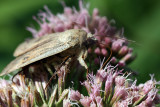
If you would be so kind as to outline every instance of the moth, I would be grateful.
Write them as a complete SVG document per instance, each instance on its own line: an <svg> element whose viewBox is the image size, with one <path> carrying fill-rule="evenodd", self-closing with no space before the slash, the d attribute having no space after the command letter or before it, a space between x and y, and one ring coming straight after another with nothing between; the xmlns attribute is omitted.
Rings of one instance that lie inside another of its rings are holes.
<svg viewBox="0 0 160 107"><path fill-rule="evenodd" d="M77 59L82 66L86 68L84 69L88 69L88 68L84 60L87 56L87 48L90 42L90 40L94 40L94 36L92 34L88 33L83 30L77 29L70 29L72 30L67 30L63 32L59 33L54 33L37 38L34 38L30 40L24 42L20 44L17 48L14 53L15 59L7 65L7 66L0 74L0 76L2 76L24 67L27 66L31 65L39 61L46 61L47 63L49 62L57 64L57 65L61 63L65 57L70 56L72 60Z"/></svg>

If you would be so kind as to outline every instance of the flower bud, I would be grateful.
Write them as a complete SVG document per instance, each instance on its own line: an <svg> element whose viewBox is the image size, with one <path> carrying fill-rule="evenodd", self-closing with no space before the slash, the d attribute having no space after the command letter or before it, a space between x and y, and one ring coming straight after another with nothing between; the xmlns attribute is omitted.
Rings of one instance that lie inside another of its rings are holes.
<svg viewBox="0 0 160 107"><path fill-rule="evenodd" d="M102 47L101 52L103 56L107 56L108 53L106 49L104 47L103 49Z"/></svg>
<svg viewBox="0 0 160 107"><path fill-rule="evenodd" d="M132 53L129 53L127 54L120 60L118 64L119 64L120 68L121 67L125 66L126 62L130 60L132 57Z"/></svg>
<svg viewBox="0 0 160 107"><path fill-rule="evenodd" d="M114 94L112 98L111 103L112 104L116 101L120 99L126 99L124 98L128 96L126 89L124 88L126 87L119 86L115 86L115 89Z"/></svg>
<svg viewBox="0 0 160 107"><path fill-rule="evenodd" d="M120 49L124 41L119 39L117 40L112 43L112 49L114 52L118 52Z"/></svg>
<svg viewBox="0 0 160 107"><path fill-rule="evenodd" d="M106 46L110 46L111 42L111 38L107 37L105 37L105 44Z"/></svg>
<svg viewBox="0 0 160 107"><path fill-rule="evenodd" d="M94 61L95 64L99 64L100 63L99 58L95 58Z"/></svg>
<svg viewBox="0 0 160 107"><path fill-rule="evenodd" d="M91 93L93 96L93 97L97 96L101 96L100 95L101 84L93 84L91 89Z"/></svg>
<svg viewBox="0 0 160 107"><path fill-rule="evenodd" d="M63 107L71 107L71 105L69 99L64 99L63 102Z"/></svg>
<svg viewBox="0 0 160 107"><path fill-rule="evenodd" d="M127 46L123 46L120 50L118 54L121 56L125 56L123 55L127 54L128 50L128 47Z"/></svg>
<svg viewBox="0 0 160 107"><path fill-rule="evenodd" d="M106 99L111 93L112 95L111 91L112 92L113 78L112 76L108 76L106 81L105 84L105 95Z"/></svg>
<svg viewBox="0 0 160 107"><path fill-rule="evenodd" d="M91 87L88 81L86 81L83 83L81 84L84 85L86 88L89 94L91 91Z"/></svg>
<svg viewBox="0 0 160 107"><path fill-rule="evenodd" d="M94 99L96 99L97 105L99 107L103 107L103 102L102 101L103 99L99 96L98 96Z"/></svg>
<svg viewBox="0 0 160 107"><path fill-rule="evenodd" d="M82 97L84 98L80 99L80 103L85 107L90 107L90 105L92 101L90 97Z"/></svg>
<svg viewBox="0 0 160 107"><path fill-rule="evenodd" d="M125 77L121 76L117 76L115 79L115 84L119 86L123 86L125 82L126 78L125 80Z"/></svg>
<svg viewBox="0 0 160 107"><path fill-rule="evenodd" d="M64 10L64 14L69 15L73 14L72 13L72 9L68 7L65 7Z"/></svg>
<svg viewBox="0 0 160 107"><path fill-rule="evenodd" d="M102 54L101 53L100 48L97 47L94 52L98 55Z"/></svg>
<svg viewBox="0 0 160 107"><path fill-rule="evenodd" d="M118 64L119 67L123 67L127 64L123 61L119 61Z"/></svg>
<svg viewBox="0 0 160 107"><path fill-rule="evenodd" d="M116 57L112 57L110 61L112 64L116 64L117 62L117 58Z"/></svg>
<svg viewBox="0 0 160 107"><path fill-rule="evenodd" d="M99 10L96 8L94 8L93 12L92 17L95 17L99 15Z"/></svg>
<svg viewBox="0 0 160 107"><path fill-rule="evenodd" d="M102 69L101 71L101 69L97 71L96 78L96 83L99 83L103 81L106 81L107 76L107 72L106 71Z"/></svg>
<svg viewBox="0 0 160 107"><path fill-rule="evenodd" d="M70 99L73 101L79 101L81 97L81 94L77 91L71 90L70 93Z"/></svg>
<svg viewBox="0 0 160 107"><path fill-rule="evenodd" d="M88 48L88 53L92 53L92 49L90 48Z"/></svg>

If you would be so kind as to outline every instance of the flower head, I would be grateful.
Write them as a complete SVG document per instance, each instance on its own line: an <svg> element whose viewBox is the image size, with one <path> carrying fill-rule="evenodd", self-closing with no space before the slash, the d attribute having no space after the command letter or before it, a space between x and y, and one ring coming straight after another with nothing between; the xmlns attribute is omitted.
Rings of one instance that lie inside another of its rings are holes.
<svg viewBox="0 0 160 107"><path fill-rule="evenodd" d="M76 102L86 107L91 107L89 106L97 107L95 106L105 107L106 105L115 107L119 107L123 106L127 107L130 106L134 106L141 107L145 105L149 105L147 106L150 107L158 103L156 103L159 99L158 89L156 88L156 84L160 84L155 79L154 80L152 75L150 80L145 83L138 86L136 84L136 79L133 83L129 82L128 75L126 77L119 71L113 67L108 64L107 65L105 68L106 69L98 70L96 74L97 75L89 74L89 79L83 82L82 86L83 85L85 86L88 93L88 96L83 96L85 95L81 94L80 102ZM102 75L103 73L105 78L101 77ZM104 83L104 87L103 85Z"/></svg>
<svg viewBox="0 0 160 107"><path fill-rule="evenodd" d="M39 30L29 27L27 28L32 34L34 38L36 38L47 35L52 33L61 32L70 29L81 29L89 33L93 34L97 41L93 48L89 47L88 52L93 61L97 64L101 63L97 57L108 57L112 60L103 68L101 64L101 68L94 73L87 74L87 79L82 84L86 89L88 95L85 95L79 90L76 91L65 86L65 79L67 75L68 68L67 64L62 64L54 66L56 70L54 74L50 68L46 67L46 63L42 63L42 70L40 66L41 64L36 67L34 65L29 65L27 72L20 73L13 79L14 83L9 80L0 79L0 105L5 107L10 106L59 106L70 107L74 104L78 106L81 105L85 107L99 107L114 106L112 107L133 106L142 107L147 106L151 107L155 105L160 103L160 96L158 92L157 86L160 82L157 82L152 75L150 80L143 84L136 86L136 80L132 83L128 81L130 79L127 79L128 75L125 78L125 74L122 74L121 70L115 69L117 67L122 67L126 66L127 62L133 59L132 48L129 48L127 39L121 38L121 34L117 31L115 27L111 26L107 18L99 15L99 11L95 8L92 13L92 15L90 15L87 8L83 5L82 0L79 0L79 4L80 10L73 9L69 7L64 6L64 12L61 14L54 15L48 8L47 6L44 6L45 12L41 11L36 18L34 15L33 19L37 21L40 26ZM58 77L58 80L56 80L50 85L48 85L48 79L49 75L48 71L53 75ZM112 66L116 64L117 66Z"/></svg>
<svg viewBox="0 0 160 107"><path fill-rule="evenodd" d="M94 48L89 48L88 50L89 54L94 56L95 62L99 64L99 62L93 53L103 58L104 57L108 57L112 53L109 51L113 51L114 54L112 55L111 59L115 59L110 61L113 65L119 63L119 66L122 67L126 66L126 62L128 62L128 60L133 60L134 58L132 54L132 48L129 48L127 39L123 38L120 38L121 34L117 32L116 28L110 25L110 23L106 17L103 17L99 15L99 11L97 8L93 9L92 15L89 14L88 9L83 5L82 0L79 0L79 6L80 10L76 10L75 8L72 8L64 6L64 13L60 13L56 15L55 15L51 12L47 6L44 6L45 11L44 12L42 11L38 14L37 19L34 15L34 20L36 20L40 27L39 31L35 29L27 26L27 30L29 30L35 38L38 37L44 36L48 34L58 32L62 32L69 29L80 29L84 30L88 33L90 33L94 35L97 40L97 42L94 46Z"/></svg>

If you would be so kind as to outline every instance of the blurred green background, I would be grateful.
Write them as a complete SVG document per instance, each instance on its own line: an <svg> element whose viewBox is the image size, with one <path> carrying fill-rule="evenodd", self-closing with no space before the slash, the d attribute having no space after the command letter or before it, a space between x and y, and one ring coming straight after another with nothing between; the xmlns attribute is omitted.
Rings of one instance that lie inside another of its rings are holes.
<svg viewBox="0 0 160 107"><path fill-rule="evenodd" d="M129 43L134 49L134 53L137 54L137 59L129 65L131 68L139 73L137 77L138 82L144 82L149 79L150 79L149 74L155 74L156 79L160 81L160 56L159 58L160 52L160 0L84 0L85 2L89 2L90 6L90 12L94 7L99 8L101 16L107 16L108 20L114 19L116 22L115 26L120 29L124 27L124 36L131 40L136 41L136 43ZM51 9L54 14L59 12L63 12L63 8L60 3L56 0L22 0L8 0L4 1L0 0L0 71L14 58L12 54L13 54L14 50L17 46L17 45L23 41L27 38L32 37L30 33L26 30L26 26L35 25L37 24L31 17L38 14L39 10L43 10L43 6L46 5ZM78 0L64 0L68 6L78 6Z"/></svg>

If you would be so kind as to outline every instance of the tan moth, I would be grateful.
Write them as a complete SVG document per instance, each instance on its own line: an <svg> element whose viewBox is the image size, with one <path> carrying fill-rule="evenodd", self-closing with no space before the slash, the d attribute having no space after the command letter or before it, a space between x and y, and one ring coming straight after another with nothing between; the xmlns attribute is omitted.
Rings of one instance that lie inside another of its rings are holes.
<svg viewBox="0 0 160 107"><path fill-rule="evenodd" d="M89 40L93 39L94 38L92 34L88 33L83 30L77 29L70 29L72 30L67 30L63 32L59 33L54 33L37 38L34 38L28 41L23 42L23 43L18 46L14 53L14 55L16 58L10 63L7 66L1 73L0 76L10 73L18 69L22 68L38 61L44 60L48 62L52 62L56 64L55 65L60 63L62 62L64 57L71 56L73 56L70 58L74 59L76 58L82 66L83 66L87 69L88 68L84 60L87 56L87 50L86 46ZM62 58L58 57L59 54Z"/></svg>

